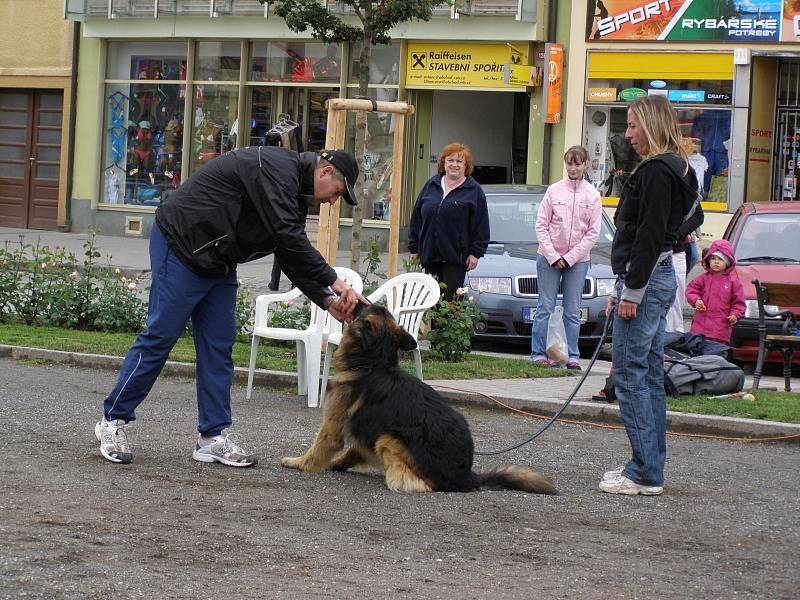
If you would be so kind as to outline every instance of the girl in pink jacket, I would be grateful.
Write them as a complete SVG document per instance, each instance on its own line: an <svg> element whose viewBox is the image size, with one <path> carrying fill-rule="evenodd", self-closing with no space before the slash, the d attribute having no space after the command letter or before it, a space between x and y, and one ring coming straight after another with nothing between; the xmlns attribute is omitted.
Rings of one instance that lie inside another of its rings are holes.
<svg viewBox="0 0 800 600"><path fill-rule="evenodd" d="M687 300L696 310L692 321L691 332L701 334L707 338L725 344L729 343L733 325L745 315L745 297L742 284L732 272L736 263L730 243L726 240L718 240L713 242L701 264L707 271L693 280L687 285L686 296Z"/></svg>
<svg viewBox="0 0 800 600"><path fill-rule="evenodd" d="M560 286L562 292L563 320L566 333L568 354L566 368L580 371L578 337L580 325L580 301L585 280L590 264L590 250L595 245L600 231L602 207L599 193L584 177L588 161L588 152L581 146L573 146L564 155L567 177L548 187L539 209L535 229L539 243L537 261L538 302L533 322L531 360L539 364L553 366L546 353L547 332L550 316L554 309Z"/></svg>

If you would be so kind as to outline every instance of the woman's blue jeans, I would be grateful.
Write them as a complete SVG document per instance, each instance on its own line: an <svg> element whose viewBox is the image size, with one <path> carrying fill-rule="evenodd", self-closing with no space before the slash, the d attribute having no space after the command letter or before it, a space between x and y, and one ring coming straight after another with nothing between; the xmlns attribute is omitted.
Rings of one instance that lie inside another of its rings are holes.
<svg viewBox="0 0 800 600"><path fill-rule="evenodd" d="M662 486L664 479L664 466L666 458L666 404L664 382L663 350L667 313L674 299L677 285L671 260L667 260L665 265L658 264L652 274L643 298L637 309L636 318L624 320L615 312L613 326L613 376L616 397L632 450L632 457L624 467L623 475L636 483L652 486ZM618 302L623 283L620 279L617 283L616 293Z"/></svg>
<svg viewBox="0 0 800 600"><path fill-rule="evenodd" d="M564 269L557 269L551 266L543 255L538 254L537 261L538 299L532 330L531 355L532 360L547 358L546 353L547 333L550 316L555 307L560 284L562 288L563 321L565 328L570 361L577 361L579 357L578 341L580 328L580 303L585 279L590 265L590 261L581 262Z"/></svg>

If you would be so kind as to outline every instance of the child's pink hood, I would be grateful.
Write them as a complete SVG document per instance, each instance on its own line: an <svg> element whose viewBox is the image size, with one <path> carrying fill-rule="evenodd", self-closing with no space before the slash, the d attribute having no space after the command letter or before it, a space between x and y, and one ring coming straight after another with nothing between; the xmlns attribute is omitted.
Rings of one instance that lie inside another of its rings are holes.
<svg viewBox="0 0 800 600"><path fill-rule="evenodd" d="M720 252L728 258L729 263L728 267L724 270L724 273L730 273L736 265L736 262L731 245L727 240L716 240L710 246L705 256L702 260L702 264L706 271L710 271L709 260L711 256L714 252Z"/></svg>

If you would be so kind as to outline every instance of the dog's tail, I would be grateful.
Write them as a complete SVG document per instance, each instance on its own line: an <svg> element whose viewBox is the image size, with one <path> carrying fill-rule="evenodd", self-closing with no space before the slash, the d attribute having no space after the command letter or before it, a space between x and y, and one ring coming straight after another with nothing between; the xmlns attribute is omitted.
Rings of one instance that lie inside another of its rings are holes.
<svg viewBox="0 0 800 600"><path fill-rule="evenodd" d="M541 494L558 494L557 490L550 480L541 473L526 468L515 466L510 466L504 468L484 473L473 473L480 488L489 489L508 489Z"/></svg>

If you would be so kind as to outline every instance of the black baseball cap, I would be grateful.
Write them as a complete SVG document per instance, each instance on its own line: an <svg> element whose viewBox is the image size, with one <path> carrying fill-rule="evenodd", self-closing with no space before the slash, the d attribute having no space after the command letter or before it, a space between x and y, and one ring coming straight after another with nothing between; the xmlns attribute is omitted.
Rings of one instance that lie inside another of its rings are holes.
<svg viewBox="0 0 800 600"><path fill-rule="evenodd" d="M323 159L332 164L344 177L346 187L346 191L342 196L348 204L354 206L357 204L355 195L353 189L358 178L358 167L355 159L353 155L343 150L322 150L319 155Z"/></svg>

